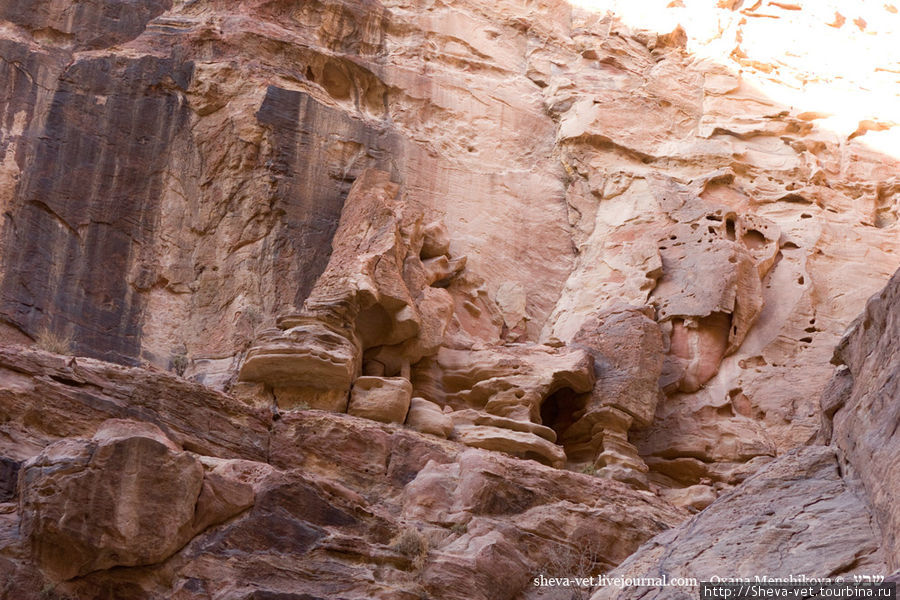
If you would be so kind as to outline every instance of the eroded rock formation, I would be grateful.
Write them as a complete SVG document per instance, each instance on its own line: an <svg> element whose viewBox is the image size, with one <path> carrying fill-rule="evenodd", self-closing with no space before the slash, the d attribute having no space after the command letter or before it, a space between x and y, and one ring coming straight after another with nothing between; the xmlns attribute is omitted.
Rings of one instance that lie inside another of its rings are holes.
<svg viewBox="0 0 900 600"><path fill-rule="evenodd" d="M54 589L57 595L90 598L110 593L119 598L249 598L264 594L361 597L430 595L449 599L513 597L528 590L531 574L550 565L550 551L565 555L587 542L597 551L593 559L599 569L615 565L651 535L684 519L685 513L652 494L634 491L622 483L544 466L367 419L315 410L288 411L260 436L268 454L260 457L256 446L218 426L184 431L176 415L161 409L132 408L129 420L109 419L112 408L111 389L141 397L141 374L154 377L156 394L176 400L181 414L191 423L203 422L211 405L230 420L243 411L237 400L174 377L82 359L63 368L53 355L20 350L5 358L1 382L5 408L11 395L32 397L26 388L49 379L48 408L58 399L79 419L68 432L30 429L34 445L4 440L1 453L18 466L17 501L2 504L0 546L4 593L28 600ZM204 404L190 404L189 397L204 393ZM74 426L95 431L91 438L75 432ZM133 419L152 416L161 426Z"/></svg>
<svg viewBox="0 0 900 600"><path fill-rule="evenodd" d="M0 2L0 599L115 599L546 598L556 593L529 584L535 575L646 574L848 574L898 569L897 469L898 277L869 302L900 264L898 158L888 143L898 120L846 102L835 115L792 92L885 86L897 101L893 48L830 74L802 43L779 55L771 50L801 30L838 48L878 46L900 17L891 4L665 1L451 2L328 0ZM594 597L684 594L683 590L605 590ZM637 5L653 13L653 23L634 17Z"/></svg>
<svg viewBox="0 0 900 600"><path fill-rule="evenodd" d="M702 579L717 576L724 563L730 565L729 577L753 577L760 574L799 573L829 577L894 573L898 564L897 532L896 471L897 418L900 333L900 270L882 291L870 299L863 314L856 320L838 346L833 362L838 366L821 402L824 430L818 444L792 451L772 462L689 521L652 539L620 566L616 573L636 577L661 573ZM687 597L683 588L614 590L609 588L596 592L591 598ZM790 549L782 553L772 548Z"/></svg>
<svg viewBox="0 0 900 600"><path fill-rule="evenodd" d="M452 315L453 300L445 288L465 265L465 258L451 261L445 233L438 225L424 226L421 215L408 206L405 215L398 197L398 186L390 182L389 173L368 170L356 181L345 203L329 264L298 313L281 316L278 329L264 332L242 364L239 377L242 381L260 382L270 387L280 408L290 408L297 405L345 412L350 389L361 373L365 373L371 390L373 377L409 376L410 365L437 351ZM405 411L399 415L399 422L405 421Z"/></svg>

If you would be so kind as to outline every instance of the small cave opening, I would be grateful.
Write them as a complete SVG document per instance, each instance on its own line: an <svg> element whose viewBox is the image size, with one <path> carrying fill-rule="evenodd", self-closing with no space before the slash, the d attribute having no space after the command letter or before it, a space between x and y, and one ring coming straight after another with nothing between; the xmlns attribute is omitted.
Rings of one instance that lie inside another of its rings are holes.
<svg viewBox="0 0 900 600"><path fill-rule="evenodd" d="M385 308L379 304L374 305L360 312L356 322L357 333L365 350L383 344L385 339L390 335L392 328L392 318Z"/></svg>
<svg viewBox="0 0 900 600"><path fill-rule="evenodd" d="M566 431L581 415L586 405L589 394L580 394L568 387L563 387L550 394L542 403L540 415L542 424L556 431L558 443L562 445L563 436Z"/></svg>

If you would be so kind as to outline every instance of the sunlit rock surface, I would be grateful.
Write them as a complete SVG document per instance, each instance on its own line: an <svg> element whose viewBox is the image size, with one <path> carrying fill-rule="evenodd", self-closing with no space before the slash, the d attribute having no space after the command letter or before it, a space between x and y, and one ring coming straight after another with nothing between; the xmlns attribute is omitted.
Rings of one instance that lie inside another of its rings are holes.
<svg viewBox="0 0 900 600"><path fill-rule="evenodd" d="M883 288L900 265L897 6L888 2L767 2L694 0L382 1L58 0L26 3L0 0L0 572L0 596L19 599L554 598L575 592L531 586L533 576L667 570L687 575L782 569L852 573L898 569L894 426L897 391L896 281Z"/></svg>

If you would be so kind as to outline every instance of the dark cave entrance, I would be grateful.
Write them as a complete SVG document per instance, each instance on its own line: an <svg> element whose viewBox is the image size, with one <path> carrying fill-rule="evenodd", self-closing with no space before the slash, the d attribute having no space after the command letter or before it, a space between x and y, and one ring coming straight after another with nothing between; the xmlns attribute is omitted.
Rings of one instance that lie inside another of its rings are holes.
<svg viewBox="0 0 900 600"><path fill-rule="evenodd" d="M568 387L563 387L550 394L541 405L541 423L555 431L557 436L557 444L563 447L569 460L573 460L572 452L580 440L576 439L569 439L573 436L568 435L570 427L582 417L590 394L586 393L578 393Z"/></svg>

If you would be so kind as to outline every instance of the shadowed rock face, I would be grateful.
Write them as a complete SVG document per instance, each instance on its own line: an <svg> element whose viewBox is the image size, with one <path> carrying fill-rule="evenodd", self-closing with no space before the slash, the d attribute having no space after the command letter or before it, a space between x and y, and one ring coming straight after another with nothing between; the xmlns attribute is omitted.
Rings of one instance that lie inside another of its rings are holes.
<svg viewBox="0 0 900 600"><path fill-rule="evenodd" d="M172 0L83 0L73 3L61 2L57 0L36 0L26 4L15 2L6 2L0 5L0 19L4 19L33 31L48 42L78 49L92 49L105 48L133 39L142 33L150 20L157 17L172 6Z"/></svg>
<svg viewBox="0 0 900 600"><path fill-rule="evenodd" d="M337 229L344 198L349 191L355 171L334 163L333 140L338 139L343 147L374 157L377 168L388 169L396 143L389 132L350 118L345 113L322 104L309 95L301 92L270 86L256 116L260 124L271 130L273 150L269 171L274 181L273 197L269 200L283 213L284 227L278 244L287 244L289 248L274 247L270 250L283 261L291 257L300 257L302 268L276 261L276 267L296 271L294 305L302 305L328 261L332 238Z"/></svg>
<svg viewBox="0 0 900 600"><path fill-rule="evenodd" d="M16 497L18 472L20 468L20 463L5 457L0 457L0 502L8 502Z"/></svg>
<svg viewBox="0 0 900 600"><path fill-rule="evenodd" d="M153 243L170 151L189 126L189 110L180 94L191 80L192 64L146 57L135 60L107 57L79 62L62 72L41 129L26 141L28 149L15 203L4 226L2 309L12 323L33 335L42 327L72 333L79 351L115 362L133 363L138 358L144 297L137 291L155 285L151 273L141 269L142 249Z"/></svg>
<svg viewBox="0 0 900 600"><path fill-rule="evenodd" d="M856 482L841 477L834 448L820 446L801 449L771 462L758 473L677 528L667 531L644 545L615 571L614 575L630 577L658 577L662 572L671 577L692 577L702 580L722 576L718 571L726 562L731 568L727 577L784 576L799 574L819 578L845 576L885 572L885 564L870 510L856 493ZM622 589L610 587L596 591L591 600L637 598L691 598L689 588L638 587Z"/></svg>

